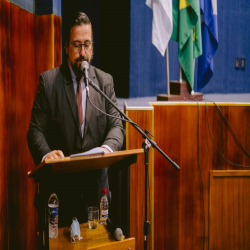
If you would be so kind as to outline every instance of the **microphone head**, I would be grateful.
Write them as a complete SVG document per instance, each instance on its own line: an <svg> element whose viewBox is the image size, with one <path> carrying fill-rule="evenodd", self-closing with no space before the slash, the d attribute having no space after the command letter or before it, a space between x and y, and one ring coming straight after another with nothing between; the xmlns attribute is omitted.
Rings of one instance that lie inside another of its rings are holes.
<svg viewBox="0 0 250 250"><path fill-rule="evenodd" d="M120 241L122 239L123 233L121 229L119 228L117 228L114 233L114 238L115 240Z"/></svg>
<svg viewBox="0 0 250 250"><path fill-rule="evenodd" d="M84 69L88 70L89 68L89 63L87 61L83 61L81 64L81 71L85 70Z"/></svg>

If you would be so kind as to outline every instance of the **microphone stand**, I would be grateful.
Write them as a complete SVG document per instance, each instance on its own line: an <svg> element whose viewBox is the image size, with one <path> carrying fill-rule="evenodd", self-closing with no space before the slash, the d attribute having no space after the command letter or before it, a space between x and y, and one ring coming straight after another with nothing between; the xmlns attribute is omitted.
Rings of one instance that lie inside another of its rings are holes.
<svg viewBox="0 0 250 250"><path fill-rule="evenodd" d="M172 165L172 166L178 170L181 168L171 159L157 146L156 142L151 139L147 134L149 133L152 137L154 135L150 134L145 128L145 132L143 132L139 126L135 123L118 108L100 89L92 80L88 78L89 82L89 86L90 85L98 92L118 111L121 116L122 117L126 118L127 122L129 122L142 136L145 140L142 145L142 146L144 150L144 155L145 175L145 211L144 232L144 250L147 250L147 239L148 231L150 231L150 221L147 221L147 183L148 163L148 153L151 146L161 153Z"/></svg>

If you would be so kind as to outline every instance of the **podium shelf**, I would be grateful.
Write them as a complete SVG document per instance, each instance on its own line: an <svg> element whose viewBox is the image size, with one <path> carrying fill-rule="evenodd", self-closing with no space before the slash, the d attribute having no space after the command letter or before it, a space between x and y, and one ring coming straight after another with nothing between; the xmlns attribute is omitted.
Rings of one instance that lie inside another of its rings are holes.
<svg viewBox="0 0 250 250"><path fill-rule="evenodd" d="M76 243L71 243L70 234L70 227L63 227L58 229L58 237L55 239L49 239L49 250L76 250L80 249L95 250L116 250L114 249L121 250L129 250L127 249L135 250L135 239L133 238L124 239L120 241L115 241L110 235L105 225L98 224L96 229L88 229L88 223L80 224L81 235L82 239L80 241L76 235L75 239Z"/></svg>

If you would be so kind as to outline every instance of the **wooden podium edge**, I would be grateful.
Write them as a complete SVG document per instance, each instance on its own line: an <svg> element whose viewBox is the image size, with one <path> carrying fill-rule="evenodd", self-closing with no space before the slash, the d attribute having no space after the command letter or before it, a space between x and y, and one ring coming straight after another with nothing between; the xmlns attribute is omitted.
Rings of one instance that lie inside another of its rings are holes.
<svg viewBox="0 0 250 250"><path fill-rule="evenodd" d="M134 149L130 150L126 150L113 152L112 153L93 155L89 155L77 157L67 157L56 159L49 159L44 161L37 166L33 171L29 171L28 174L28 178L34 178L37 173L43 169L45 165L59 165L73 163L78 163L82 161L85 161L93 159L102 159L119 157L124 156L125 158L130 156L140 154L144 152L143 149Z"/></svg>
<svg viewBox="0 0 250 250"><path fill-rule="evenodd" d="M131 250L135 250L135 238L133 237L129 238L125 238L124 240L120 241L115 241L108 244L104 244L91 248L88 249L90 250L104 250L102 249L109 250L125 250L129 249Z"/></svg>

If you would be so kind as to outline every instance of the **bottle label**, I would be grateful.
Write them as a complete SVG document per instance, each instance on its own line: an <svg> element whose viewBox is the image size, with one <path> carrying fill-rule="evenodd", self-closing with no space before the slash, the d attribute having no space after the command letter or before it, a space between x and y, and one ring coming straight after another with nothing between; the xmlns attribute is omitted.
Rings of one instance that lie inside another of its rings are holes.
<svg viewBox="0 0 250 250"><path fill-rule="evenodd" d="M49 207L49 214L52 216L57 216L58 214L58 207L54 207L54 208Z"/></svg>
<svg viewBox="0 0 250 250"><path fill-rule="evenodd" d="M104 219L108 218L108 210L102 210L101 215L102 218Z"/></svg>

